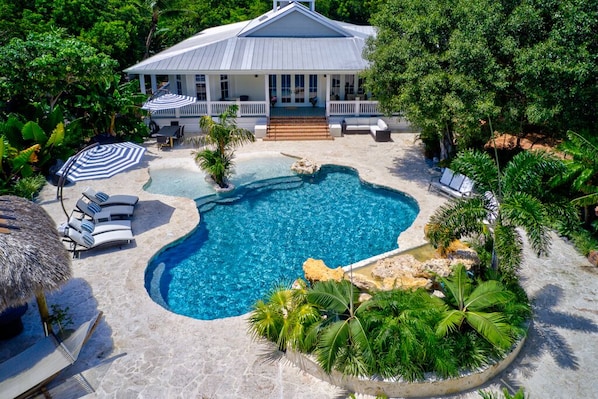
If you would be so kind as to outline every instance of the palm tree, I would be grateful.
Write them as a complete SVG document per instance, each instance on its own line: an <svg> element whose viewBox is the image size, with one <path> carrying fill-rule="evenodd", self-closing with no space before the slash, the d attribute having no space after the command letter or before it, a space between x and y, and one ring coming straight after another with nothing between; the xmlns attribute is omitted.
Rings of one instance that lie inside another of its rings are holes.
<svg viewBox="0 0 598 399"><path fill-rule="evenodd" d="M205 134L193 139L200 146L204 145L210 147L194 153L195 159L201 169L207 172L217 185L223 188L228 186L226 181L230 174L233 166L234 148L246 143L255 141L255 137L251 131L236 126L235 118L238 108L235 104L220 115L217 122L209 116L203 116L200 120L200 127Z"/></svg>
<svg viewBox="0 0 598 399"><path fill-rule="evenodd" d="M307 288L304 280L297 280L298 287L291 289L284 287L277 287L270 294L267 301L258 300L254 306L249 318L250 330L254 337L265 338L277 344L279 350L284 351L288 349L298 350L304 352L309 352L313 350L315 341L312 327L321 319L318 307L307 302Z"/></svg>
<svg viewBox="0 0 598 399"><path fill-rule="evenodd" d="M445 336L451 331L460 330L464 321L493 345L502 349L508 349L513 343L515 328L508 323L504 314L498 311L486 312L487 309L502 305L514 299L513 294L509 291L499 282L495 280L490 280L480 283L475 289L467 274L464 266L460 264L456 268L451 278L441 278L445 290L447 308L443 318L437 325L436 332L438 336Z"/></svg>
<svg viewBox="0 0 598 399"><path fill-rule="evenodd" d="M469 150L459 153L450 165L453 169L474 179L478 194L466 198L453 200L438 209L430 219L426 234L432 244L437 247L447 248L452 241L465 237L478 238L485 244L491 245L493 254L493 267L513 276L522 261L523 242L520 229L524 230L533 250L539 255L547 254L550 244L549 228L558 225L572 227L576 222L575 210L568 200L550 188L553 177L563 174L565 167L562 161L545 152L533 152L527 151L519 153L500 171L494 160L487 154L479 151Z"/></svg>
<svg viewBox="0 0 598 399"><path fill-rule="evenodd" d="M581 135L571 131L567 132L568 141L563 142L559 148L570 157L564 161L567 167L565 174L562 177L562 181L566 181L571 183L571 187L583 195L572 200L573 205L583 207L584 215L584 222L589 225L593 212L591 210L598 202L598 140L590 135Z"/></svg>
<svg viewBox="0 0 598 399"><path fill-rule="evenodd" d="M338 282L330 280L316 283L307 293L307 298L309 302L320 306L324 315L316 329L319 331L317 347L315 352L320 365L328 374L334 369L344 374L353 376L366 375L375 366L375 356L369 341L367 330L360 318L360 314L367 307L365 302L355 306L358 301L359 292L349 281L345 280Z"/></svg>

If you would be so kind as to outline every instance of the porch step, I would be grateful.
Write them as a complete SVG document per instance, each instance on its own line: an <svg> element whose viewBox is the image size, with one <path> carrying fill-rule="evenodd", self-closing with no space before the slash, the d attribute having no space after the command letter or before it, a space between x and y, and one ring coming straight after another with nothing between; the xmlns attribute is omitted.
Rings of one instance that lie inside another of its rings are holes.
<svg viewBox="0 0 598 399"><path fill-rule="evenodd" d="M308 140L333 140L333 137L330 135L327 118L325 117L271 117L268 126L267 133L263 140L268 141Z"/></svg>

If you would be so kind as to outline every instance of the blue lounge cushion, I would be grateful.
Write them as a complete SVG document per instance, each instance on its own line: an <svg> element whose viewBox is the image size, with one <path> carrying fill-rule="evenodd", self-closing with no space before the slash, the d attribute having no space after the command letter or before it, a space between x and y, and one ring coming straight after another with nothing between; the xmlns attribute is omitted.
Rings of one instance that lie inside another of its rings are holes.
<svg viewBox="0 0 598 399"><path fill-rule="evenodd" d="M95 214L96 213L98 213L102 211L102 209L98 204L91 202L86 205L88 205L88 209Z"/></svg>
<svg viewBox="0 0 598 399"><path fill-rule="evenodd" d="M97 192L95 195L95 196L100 202L104 202L108 200L110 196L107 194L103 192Z"/></svg>
<svg viewBox="0 0 598 399"><path fill-rule="evenodd" d="M87 232L92 234L95 228L95 227L94 223L88 220L81 220L80 227L81 231Z"/></svg>
<svg viewBox="0 0 598 399"><path fill-rule="evenodd" d="M84 232L83 231L82 236L83 245L89 248L93 247L93 246L95 242L94 237L88 232Z"/></svg>

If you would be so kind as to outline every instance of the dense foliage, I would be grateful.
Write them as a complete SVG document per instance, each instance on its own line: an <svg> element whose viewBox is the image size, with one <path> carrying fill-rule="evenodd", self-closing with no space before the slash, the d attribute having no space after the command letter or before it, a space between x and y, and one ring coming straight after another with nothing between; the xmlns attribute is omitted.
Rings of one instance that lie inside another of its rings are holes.
<svg viewBox="0 0 598 399"><path fill-rule="evenodd" d="M422 138L431 145L442 143L437 151L445 158L452 155L455 143L464 148L488 141L489 134L479 123L492 120L497 131L519 134L528 131L542 132L561 137L569 129L583 132L594 126L598 112L598 62L598 42L594 39L598 27L598 3L580 0L515 2L482 0L473 2L460 0L389 0L371 20L379 29L377 37L370 41L366 55L373 64L367 74L368 83L387 112L402 111L410 121L422 129Z"/></svg>
<svg viewBox="0 0 598 399"><path fill-rule="evenodd" d="M439 280L444 293L444 300L422 289L413 292L398 289L390 291L371 291L371 299L361 300L360 291L347 280L318 282L309 288L301 279L291 288L276 288L267 298L256 303L249 319L250 329L254 336L274 342L280 350L293 350L312 355L326 372L334 370L353 376L380 376L388 378L402 378L410 381L423 379L426 372L433 372L442 377L454 377L465 369L472 369L489 364L504 355L518 338L525 334L525 322L531 313L526 296L516 283L504 283L491 279L484 281L468 277L463 266L457 266L452 277Z"/></svg>
<svg viewBox="0 0 598 399"><path fill-rule="evenodd" d="M557 228L563 232L571 232L576 226L576 213L568 198L561 193L555 185L554 178L563 174L566 168L561 160L545 152L521 152L500 170L489 154L480 151L468 150L458 154L451 165L456 171L467 175L475 181L477 193L462 199L454 199L439 208L430 219L425 235L435 247L447 248L455 239L475 239L493 250L495 266L508 275L515 275L522 260L523 242L520 231L524 231L532 248L538 255L547 254L549 249L551 228Z"/></svg>

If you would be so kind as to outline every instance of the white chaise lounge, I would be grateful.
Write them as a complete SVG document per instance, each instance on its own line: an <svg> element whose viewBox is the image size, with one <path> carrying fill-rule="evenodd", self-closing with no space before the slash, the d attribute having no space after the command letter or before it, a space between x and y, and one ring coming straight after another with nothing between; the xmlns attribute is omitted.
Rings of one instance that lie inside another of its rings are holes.
<svg viewBox="0 0 598 399"><path fill-rule="evenodd" d="M90 202L94 202L101 206L126 205L135 206L139 200L139 196L129 195L109 195L103 192L95 190L88 186L82 193Z"/></svg>
<svg viewBox="0 0 598 399"><path fill-rule="evenodd" d="M62 342L55 335L49 335L19 354L0 364L0 398L13 398L28 397L41 389L67 367L75 363L83 346L87 341L95 329L101 318L102 312L83 324Z"/></svg>
<svg viewBox="0 0 598 399"><path fill-rule="evenodd" d="M434 189L440 193L459 198L468 196L472 194L474 187L474 182L466 176L455 172L448 168L445 168L439 180L437 181L431 181L427 190Z"/></svg>

